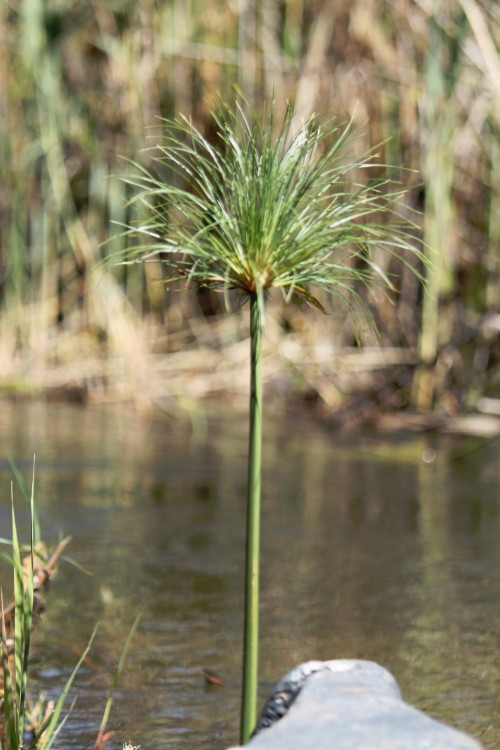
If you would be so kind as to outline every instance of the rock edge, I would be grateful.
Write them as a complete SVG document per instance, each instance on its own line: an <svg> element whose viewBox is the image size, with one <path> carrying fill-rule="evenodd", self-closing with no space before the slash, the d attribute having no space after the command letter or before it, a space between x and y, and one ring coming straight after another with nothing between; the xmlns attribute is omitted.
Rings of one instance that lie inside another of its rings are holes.
<svg viewBox="0 0 500 750"><path fill-rule="evenodd" d="M384 668L373 662L361 660L334 660L307 662L293 669L278 682L270 699L266 702L253 735L245 747L251 750L485 750L478 742L462 732L438 721L404 702L394 677Z"/></svg>

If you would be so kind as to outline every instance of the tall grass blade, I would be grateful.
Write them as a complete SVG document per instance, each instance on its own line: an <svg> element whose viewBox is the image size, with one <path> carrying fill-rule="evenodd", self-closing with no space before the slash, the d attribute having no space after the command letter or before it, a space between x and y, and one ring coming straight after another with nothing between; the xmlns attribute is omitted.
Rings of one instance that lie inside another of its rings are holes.
<svg viewBox="0 0 500 750"><path fill-rule="evenodd" d="M95 748L101 747L101 743L106 729L113 701L113 697L115 689L124 667L128 651L131 643L141 619L142 615L138 614L135 619L133 624L130 630L121 653L119 661L110 686L104 712L99 730L97 739L95 744Z"/></svg>
<svg viewBox="0 0 500 750"><path fill-rule="evenodd" d="M53 712L39 730L31 746L35 747L40 737L44 736L43 747L39 750L49 750L66 719L64 717L58 725L58 723L66 698L77 674L88 654L95 638L98 628L96 625L86 647L66 683L62 692L57 701Z"/></svg>
<svg viewBox="0 0 500 750"><path fill-rule="evenodd" d="M1 612L1 619L3 682L3 707L6 737L8 750L18 750L21 746L21 739L18 732L17 715L17 711L15 699L15 689L13 683L9 660L3 598L3 592L0 588Z"/></svg>
<svg viewBox="0 0 500 750"><path fill-rule="evenodd" d="M35 467L33 467L32 487L30 501L30 537L29 568L26 574L26 582L23 594L23 659L21 669L21 684L20 705L22 708L20 716L21 732L21 737L23 736L25 711L24 709L26 697L26 688L28 676L29 658L33 618L34 592L34 559L35 525L34 484L34 473Z"/></svg>
<svg viewBox="0 0 500 750"><path fill-rule="evenodd" d="M20 552L14 507L13 488L12 490L12 538L15 612L14 621L14 653L16 682L15 695L17 732L21 742L23 737L24 725L24 706L27 678L29 653L32 619L33 595L33 541L31 537L31 548L30 565L25 575ZM26 586L23 580L26 574Z"/></svg>
<svg viewBox="0 0 500 750"><path fill-rule="evenodd" d="M14 476L16 483L30 507L33 532L33 544L35 548L41 539L40 524L34 501L35 460L35 456L33 459L33 465L32 484L30 489L26 483L23 476L12 457L8 456L7 459L11 470Z"/></svg>
<svg viewBox="0 0 500 750"><path fill-rule="evenodd" d="M50 713L40 727L36 735L31 742L24 750L44 750L47 746L47 739L48 735L47 728L50 723L51 714ZM65 714L50 736L50 742L52 743L59 735L70 716L77 699L76 695Z"/></svg>

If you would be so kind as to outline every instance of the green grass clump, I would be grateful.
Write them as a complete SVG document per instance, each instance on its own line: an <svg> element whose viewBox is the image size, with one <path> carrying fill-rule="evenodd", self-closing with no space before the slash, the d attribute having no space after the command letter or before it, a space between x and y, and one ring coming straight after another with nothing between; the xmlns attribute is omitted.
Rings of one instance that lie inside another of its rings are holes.
<svg viewBox="0 0 500 750"><path fill-rule="evenodd" d="M13 499L12 500L12 559L14 578L14 630L13 634L14 668L10 664L4 611L3 592L0 592L1 602L1 644L2 652L4 716L7 750L18 750L22 747L25 721L25 703L33 609L33 550L34 546L33 499L31 500L32 514L30 554L30 563L25 581L17 533Z"/></svg>
<svg viewBox="0 0 500 750"><path fill-rule="evenodd" d="M39 527L35 511L33 485L29 497L31 524L27 559L22 559L14 508L14 500L12 495L12 556L2 555L12 564L14 581L13 618L4 606L3 591L0 587L0 642L2 662L0 686L1 699L0 704L4 728L6 750L49 750L65 725L74 703L63 713L65 702L76 677L91 648L97 632L96 626L82 654L53 706L45 705L42 695L33 708L29 708L26 696L29 671L30 646L35 606L35 593L40 584L39 573L35 568L35 558L40 557L39 546ZM138 614L130 631L120 657L118 665L109 690L94 750L103 750L109 735L106 730L113 701L114 690L124 667L127 652L140 620ZM21 476L13 464L16 477L24 493L26 488ZM58 549L62 550L69 538L61 542ZM0 543L6 543L6 539L0 539Z"/></svg>

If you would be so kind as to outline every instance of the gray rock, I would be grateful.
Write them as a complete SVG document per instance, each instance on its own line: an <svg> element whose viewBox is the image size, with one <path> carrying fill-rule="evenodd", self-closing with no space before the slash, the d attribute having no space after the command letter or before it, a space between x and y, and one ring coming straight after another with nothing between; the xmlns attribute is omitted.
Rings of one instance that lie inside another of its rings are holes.
<svg viewBox="0 0 500 750"><path fill-rule="evenodd" d="M245 747L251 750L482 750L482 746L467 735L435 720L405 703L402 699L397 683L389 672L375 663L361 660L335 660L326 662L308 662L292 670L277 684L274 692L264 708L253 736Z"/></svg>

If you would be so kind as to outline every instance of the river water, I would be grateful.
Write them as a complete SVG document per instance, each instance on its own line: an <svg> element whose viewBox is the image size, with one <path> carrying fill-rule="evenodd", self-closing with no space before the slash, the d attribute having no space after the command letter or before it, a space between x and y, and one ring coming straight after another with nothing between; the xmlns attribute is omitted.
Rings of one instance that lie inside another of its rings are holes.
<svg viewBox="0 0 500 750"><path fill-rule="evenodd" d="M101 623L91 653L76 680L71 694L78 698L58 741L58 748L92 748L120 651L137 612L143 616L117 689L109 725L116 732L108 747L119 748L125 739L145 749L221 750L237 742L240 689L247 427L244 413L211 416L201 409L190 419L162 413L145 419L130 409L0 402L1 536L8 536L11 471L6 456L12 457L30 483L34 453L36 457L35 493L44 539L54 543L60 534L74 537L67 552L86 572L64 561L46 596L46 613L34 637L30 694L43 690L51 697L58 694L97 623ZM274 682L294 665L307 660L357 657L377 661L394 673L406 700L432 715L472 733L490 750L500 747L500 460L500 442L448 437L331 432L307 419L291 418L269 411L265 419L262 529L261 700L266 698ZM214 669L226 679L223 687L206 687L202 669ZM14 488L20 526L26 530L27 512L20 491ZM11 589L5 567L1 569L4 589Z"/></svg>

